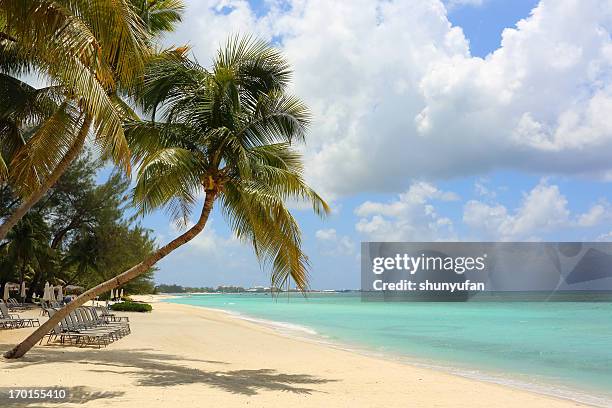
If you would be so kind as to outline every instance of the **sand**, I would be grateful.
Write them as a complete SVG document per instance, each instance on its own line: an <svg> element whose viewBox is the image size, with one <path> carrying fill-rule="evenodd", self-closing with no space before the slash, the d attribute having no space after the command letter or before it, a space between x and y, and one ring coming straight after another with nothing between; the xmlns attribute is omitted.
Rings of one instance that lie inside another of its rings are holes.
<svg viewBox="0 0 612 408"><path fill-rule="evenodd" d="M196 307L155 302L153 312L149 314L128 313L133 333L101 350L54 346L37 346L20 360L0 360L0 407L13 406L46 407L168 407L393 407L558 407L581 406L577 403L494 384L470 379L439 371L368 356L332 347L309 340L289 337L270 328L235 318L225 313ZM59 387L67 390L71 399L61 402L21 401L9 400L6 387ZM33 329L0 330L0 351L5 351Z"/></svg>

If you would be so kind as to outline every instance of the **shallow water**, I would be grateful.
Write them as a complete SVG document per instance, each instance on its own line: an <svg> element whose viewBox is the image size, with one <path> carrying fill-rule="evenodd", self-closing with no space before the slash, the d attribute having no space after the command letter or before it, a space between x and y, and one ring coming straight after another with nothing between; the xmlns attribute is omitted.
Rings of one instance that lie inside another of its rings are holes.
<svg viewBox="0 0 612 408"><path fill-rule="evenodd" d="M311 333L315 332L329 341L356 346L426 364L446 367L462 374L528 388L601 405L612 406L612 303L542 302L392 303L362 302L359 294L351 293L309 294L307 299L295 294L288 298L284 294L275 301L267 294L217 295L192 295L171 299L170 302L228 310L247 316L288 323L287 330L303 328Z"/></svg>

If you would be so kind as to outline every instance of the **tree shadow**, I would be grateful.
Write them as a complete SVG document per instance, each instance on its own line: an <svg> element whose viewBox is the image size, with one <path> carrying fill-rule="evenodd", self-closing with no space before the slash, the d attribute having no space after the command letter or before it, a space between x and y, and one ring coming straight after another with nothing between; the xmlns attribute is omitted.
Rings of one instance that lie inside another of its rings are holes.
<svg viewBox="0 0 612 408"><path fill-rule="evenodd" d="M23 368L35 364L39 367L46 363L75 363L92 365L91 372L125 375L135 378L137 386L154 387L166 387L193 384L207 385L235 394L250 396L255 395L260 391L280 391L301 394L309 394L316 391L308 386L336 381L332 379L325 379L306 374L295 374L281 373L274 369L232 370L206 370L199 368L188 367L184 364L190 362L223 366L229 364L221 361L192 359L181 356L158 353L148 349L124 350L96 350L63 352L55 350L38 348L33 350L20 360L4 360L4 367L10 370Z"/></svg>
<svg viewBox="0 0 612 408"><path fill-rule="evenodd" d="M42 399L14 398L10 398L9 387L3 388L0 393L0 407L39 407L41 403L48 404L55 404L59 405L69 403L73 403L82 404L90 401L108 399L122 396L126 393L118 391L102 391L82 386L77 386L73 387L53 387L53 389L61 390L65 390L66 398L46 398ZM40 387L46 390L51 390L47 387ZM25 389L32 389L31 386Z"/></svg>

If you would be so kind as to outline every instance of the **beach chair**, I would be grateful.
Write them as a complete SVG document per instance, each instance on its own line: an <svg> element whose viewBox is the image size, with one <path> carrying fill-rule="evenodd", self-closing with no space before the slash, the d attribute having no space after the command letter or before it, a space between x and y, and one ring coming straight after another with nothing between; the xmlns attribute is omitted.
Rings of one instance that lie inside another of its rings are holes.
<svg viewBox="0 0 612 408"><path fill-rule="evenodd" d="M83 330L102 334L106 334L110 340L114 341L118 340L121 336L120 332L114 328L96 326L83 321L80 317L80 312L77 312L78 309L68 314L66 318L70 329L76 331L81 331Z"/></svg>
<svg viewBox="0 0 612 408"><path fill-rule="evenodd" d="M108 314L108 309L101 307L97 306L99 307L92 307L95 311L97 315L98 316L107 320L111 322L115 322L122 321L129 322L129 318L125 316L116 316L115 314L109 313Z"/></svg>
<svg viewBox="0 0 612 408"><path fill-rule="evenodd" d="M11 308L16 309L25 310L30 308L31 307L29 304L23 303L18 302L17 300L13 298L9 298L7 302L6 303L10 310Z"/></svg>
<svg viewBox="0 0 612 408"><path fill-rule="evenodd" d="M119 320L120 321L110 321L97 315L95 308L91 307L83 307L78 309L78 312L81 313L83 320L95 325L102 327L111 327L115 328L120 331L121 334L124 335L130 334L130 326L128 322Z"/></svg>
<svg viewBox="0 0 612 408"><path fill-rule="evenodd" d="M22 327L22 323L13 319L0 318L0 328L3 329L10 329Z"/></svg>
<svg viewBox="0 0 612 408"><path fill-rule="evenodd" d="M46 335L48 344L52 341L59 339L61 344L65 344L67 340L71 344L82 346L93 345L99 348L110 344L111 340L107 333L103 333L84 329L71 329L69 324L66 318L65 318ZM46 310L50 318L56 313L55 309L51 308ZM44 340L44 336L40 343Z"/></svg>
<svg viewBox="0 0 612 408"><path fill-rule="evenodd" d="M93 331L101 333L107 333L112 340L117 340L129 333L124 326L102 324L88 318L83 313L83 308L79 308L68 314L67 319L69 326L72 330L84 330Z"/></svg>
<svg viewBox="0 0 612 408"><path fill-rule="evenodd" d="M15 326L24 327L29 327L40 326L40 323L38 319L26 318L22 318L17 314L11 314L6 304L4 303L0 303L0 318L5 319L12 320L15 324L14 328Z"/></svg>

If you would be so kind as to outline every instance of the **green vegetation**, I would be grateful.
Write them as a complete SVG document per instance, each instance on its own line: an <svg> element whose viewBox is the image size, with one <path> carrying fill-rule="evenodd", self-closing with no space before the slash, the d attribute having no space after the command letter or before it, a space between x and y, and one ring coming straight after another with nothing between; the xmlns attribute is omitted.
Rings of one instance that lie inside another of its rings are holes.
<svg viewBox="0 0 612 408"><path fill-rule="evenodd" d="M114 311L139 312L151 312L153 308L150 304L138 302L125 301L127 302L122 302L111 305L111 309Z"/></svg>
<svg viewBox="0 0 612 408"><path fill-rule="evenodd" d="M124 197L129 193L129 181L118 174L112 174L102 184L96 184L96 177L100 169L100 163L93 161L89 155L83 155L72 164L58 182L28 214L16 224L0 247L0 283L27 281L29 288L28 297L35 293L42 294L45 282L60 283L88 288L110 279L144 258L154 250L155 246L148 230L142 228L127 215ZM153 269L123 287L127 293L152 293L154 288L152 279ZM10 209L12 203L18 200L5 185L0 196L0 208Z"/></svg>

